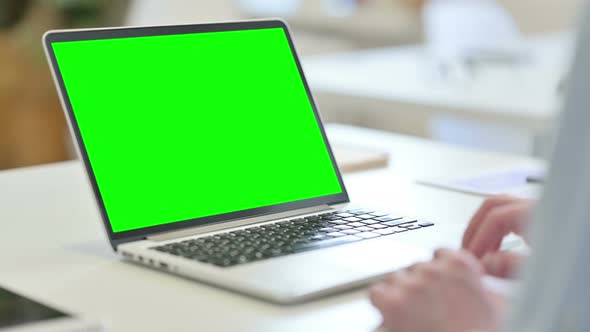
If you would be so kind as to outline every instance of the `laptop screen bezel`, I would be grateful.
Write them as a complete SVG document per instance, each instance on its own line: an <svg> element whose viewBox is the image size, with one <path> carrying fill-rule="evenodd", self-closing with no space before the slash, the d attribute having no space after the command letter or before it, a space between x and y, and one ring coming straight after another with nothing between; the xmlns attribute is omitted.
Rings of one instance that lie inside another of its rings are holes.
<svg viewBox="0 0 590 332"><path fill-rule="evenodd" d="M107 234L114 249L120 244L145 238L145 237L168 232L225 222L323 205L335 205L349 202L348 194L328 140L318 111L305 77L286 23L280 20L254 21L185 25L142 27L49 31L44 35L43 42L46 53L71 130L75 138L79 154L83 162L96 199ZM283 29L315 117L340 185L342 189L342 193L308 199L210 216L119 232L114 233L85 147L81 135L59 67L51 43L59 42L138 37L200 33L205 32L217 32L242 30L267 29L278 28Z"/></svg>

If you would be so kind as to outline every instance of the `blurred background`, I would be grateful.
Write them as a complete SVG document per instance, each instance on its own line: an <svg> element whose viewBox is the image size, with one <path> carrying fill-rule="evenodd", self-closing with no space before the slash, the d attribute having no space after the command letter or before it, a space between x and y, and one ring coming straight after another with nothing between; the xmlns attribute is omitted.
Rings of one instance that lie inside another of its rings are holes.
<svg viewBox="0 0 590 332"><path fill-rule="evenodd" d="M579 0L218 0L214 1L196 0L0 0L0 169L34 165L76 158L40 42L43 32L49 29L133 25L197 23L281 16L289 23L307 76L325 122L342 123L408 134L450 143L510 153L543 156L550 150L552 130L557 118L563 90L567 82L567 72Z"/></svg>

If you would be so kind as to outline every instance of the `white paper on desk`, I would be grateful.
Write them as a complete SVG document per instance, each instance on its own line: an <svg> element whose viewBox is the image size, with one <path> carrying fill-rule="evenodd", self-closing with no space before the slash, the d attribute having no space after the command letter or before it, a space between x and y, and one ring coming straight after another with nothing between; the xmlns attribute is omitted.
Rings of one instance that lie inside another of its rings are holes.
<svg viewBox="0 0 590 332"><path fill-rule="evenodd" d="M501 194L508 194L519 197L526 198L539 198L542 188L542 184L538 183L527 183L527 177L531 177L542 178L545 171L542 167L520 167L505 170L501 170L468 176L463 176L445 179L427 179L417 180L417 183L436 187L444 189L486 196Z"/></svg>

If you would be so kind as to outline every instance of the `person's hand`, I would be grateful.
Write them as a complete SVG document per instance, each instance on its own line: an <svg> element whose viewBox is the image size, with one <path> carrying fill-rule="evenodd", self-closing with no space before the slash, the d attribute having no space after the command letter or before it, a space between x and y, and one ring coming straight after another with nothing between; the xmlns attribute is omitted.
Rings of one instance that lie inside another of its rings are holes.
<svg viewBox="0 0 590 332"><path fill-rule="evenodd" d="M435 252L433 260L427 263L418 263L405 270L389 275L384 281L370 288L370 298L372 303L380 312L383 318L382 327L388 331L402 332L406 331L419 332L424 331L432 332L485 331L497 331L501 317L502 311L497 305L496 295L486 291L480 279L482 275L482 269L477 259L467 252L444 249L440 249Z"/></svg>
<svg viewBox="0 0 590 332"><path fill-rule="evenodd" d="M487 273L493 275L500 277L511 277L524 259L521 255L507 252L499 252L502 240L507 234L514 233L526 237L526 229L530 220L529 216L533 206L533 201L504 195L500 195L486 199L471 220L463 238L462 247L467 250L480 259Z"/></svg>

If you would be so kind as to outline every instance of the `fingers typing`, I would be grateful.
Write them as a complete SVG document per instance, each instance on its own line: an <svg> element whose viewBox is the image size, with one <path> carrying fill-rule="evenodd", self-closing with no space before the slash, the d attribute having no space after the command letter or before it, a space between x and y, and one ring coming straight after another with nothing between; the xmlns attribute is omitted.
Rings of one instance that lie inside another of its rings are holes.
<svg viewBox="0 0 590 332"><path fill-rule="evenodd" d="M466 243L467 249L477 257L480 258L486 253L498 250L503 239L507 235L512 232L522 234L524 226L523 224L525 215L522 211L527 209L521 204L512 204L496 208L487 215L482 223L474 232L470 241Z"/></svg>
<svg viewBox="0 0 590 332"><path fill-rule="evenodd" d="M489 212L495 208L500 206L512 203L516 200L515 198L507 195L498 195L485 200L470 221L468 226L464 234L462 243L462 247L466 249L468 244L476 231L480 226L483 221Z"/></svg>

